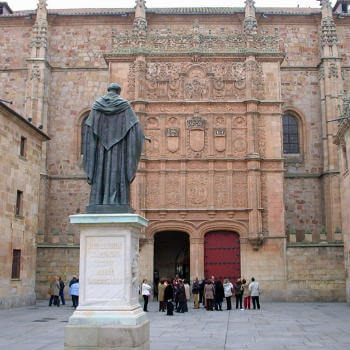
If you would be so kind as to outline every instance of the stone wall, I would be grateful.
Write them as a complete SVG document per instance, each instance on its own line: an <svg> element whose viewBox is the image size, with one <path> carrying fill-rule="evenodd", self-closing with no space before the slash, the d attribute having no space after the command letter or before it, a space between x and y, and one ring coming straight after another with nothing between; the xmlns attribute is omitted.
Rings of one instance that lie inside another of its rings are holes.
<svg viewBox="0 0 350 350"><path fill-rule="evenodd" d="M311 230L313 241L318 242L320 239L320 232L324 224L323 221L323 206L322 185L321 180L317 177L300 177L296 174L293 175L286 173L287 178L286 178L284 183L285 213L286 211L285 221L286 231L289 232L293 229L296 233L296 241L304 241L306 230Z"/></svg>
<svg viewBox="0 0 350 350"><path fill-rule="evenodd" d="M35 295L34 291L35 281L36 252L35 239L38 228L38 210L40 169L42 142L46 137L13 111L0 102L0 172L1 176L0 187L0 225L2 229L0 247L0 308L6 308L27 305L35 303ZM12 279L12 262L14 249L20 250L20 269L19 278ZM22 191L21 209L16 214L17 191ZM20 149L21 137L27 138L24 155L20 156Z"/></svg>
<svg viewBox="0 0 350 350"><path fill-rule="evenodd" d="M56 275L61 277L66 286L64 290L66 298L68 297L69 283L73 276L79 276L79 245L74 244L68 245L39 244L37 248L37 260L36 277L35 290L38 299L45 299L49 297L48 290L51 278Z"/></svg>
<svg viewBox="0 0 350 350"><path fill-rule="evenodd" d="M345 301L345 281L344 258L344 249L342 244L337 245L324 243L325 244L309 244L289 245L287 248L287 279L286 300L298 302L321 301Z"/></svg>

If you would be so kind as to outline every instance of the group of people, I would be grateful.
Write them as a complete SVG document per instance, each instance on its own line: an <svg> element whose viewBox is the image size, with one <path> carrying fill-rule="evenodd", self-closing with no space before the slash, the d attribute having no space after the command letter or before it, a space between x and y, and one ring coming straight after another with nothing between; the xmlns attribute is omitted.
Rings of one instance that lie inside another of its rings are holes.
<svg viewBox="0 0 350 350"><path fill-rule="evenodd" d="M234 294L236 301L236 309L246 310L251 308L251 301L252 299L253 309L260 309L260 302L259 298L261 291L260 284L252 277L250 283L243 279L239 278L232 284L228 279L224 279L224 283L219 279L217 279L213 276L207 279L202 279L201 281L197 278L193 281L191 290L189 283L184 279L180 279L177 274L174 279L160 279L158 286L158 291L159 311L163 312L167 311L167 315L173 315L173 311L183 313L188 311L187 303L190 299L191 295L190 291L192 291L194 305L194 309L198 309L201 303L208 311L218 310L216 311L222 311L222 306L224 299L226 302L227 310L232 310L232 305L231 300ZM147 312L148 302L151 296L152 287L148 284L146 279L144 279L140 290L144 300L144 311Z"/></svg>
<svg viewBox="0 0 350 350"><path fill-rule="evenodd" d="M60 306L60 300L63 306L66 304L64 294L65 285L61 277L57 276L53 276L50 285L48 292L50 296L49 302L49 306L52 306L52 304L58 307ZM74 275L69 284L69 290L68 295L72 296L72 307L76 308L79 303L79 279Z"/></svg>

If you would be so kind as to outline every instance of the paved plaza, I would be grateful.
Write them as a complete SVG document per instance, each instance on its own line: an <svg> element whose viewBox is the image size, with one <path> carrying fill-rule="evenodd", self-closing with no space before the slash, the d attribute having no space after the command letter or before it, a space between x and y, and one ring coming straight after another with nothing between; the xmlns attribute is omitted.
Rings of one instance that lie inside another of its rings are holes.
<svg viewBox="0 0 350 350"><path fill-rule="evenodd" d="M203 309L193 310L191 305L187 314L175 314L172 318L158 311L158 303L152 302L149 306L148 316L151 322L151 350L209 350L213 349L222 350L252 349L257 350L345 350L350 349L350 309L343 303L263 303L263 310L208 312ZM53 306L49 308L46 301L39 301L36 306L19 308L7 310L0 310L0 350L63 350L64 328L72 311L71 304L58 308Z"/></svg>

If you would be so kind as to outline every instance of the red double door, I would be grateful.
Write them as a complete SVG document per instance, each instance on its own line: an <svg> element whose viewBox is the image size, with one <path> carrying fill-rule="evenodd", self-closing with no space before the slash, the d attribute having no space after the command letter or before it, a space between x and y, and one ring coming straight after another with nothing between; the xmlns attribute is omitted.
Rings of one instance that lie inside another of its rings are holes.
<svg viewBox="0 0 350 350"><path fill-rule="evenodd" d="M227 231L214 231L206 234L205 236L204 259L204 267L205 277L209 278L213 275L217 279L224 280L222 279L227 278L232 282L241 276L240 257L240 246L239 235L233 232Z"/></svg>

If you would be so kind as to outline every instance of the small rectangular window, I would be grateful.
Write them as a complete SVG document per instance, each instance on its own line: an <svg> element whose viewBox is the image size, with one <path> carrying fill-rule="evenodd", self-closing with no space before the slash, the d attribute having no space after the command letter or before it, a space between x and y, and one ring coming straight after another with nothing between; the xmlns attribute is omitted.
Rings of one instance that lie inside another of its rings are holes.
<svg viewBox="0 0 350 350"><path fill-rule="evenodd" d="M23 214L23 192L19 190L17 190L16 202L15 215L20 216L24 215Z"/></svg>
<svg viewBox="0 0 350 350"><path fill-rule="evenodd" d="M13 250L12 269L11 278L14 279L19 279L20 277L20 266L21 254L21 250L15 249Z"/></svg>
<svg viewBox="0 0 350 350"><path fill-rule="evenodd" d="M22 157L26 157L26 152L27 140L26 138L22 136L21 138L20 145L20 156Z"/></svg>

